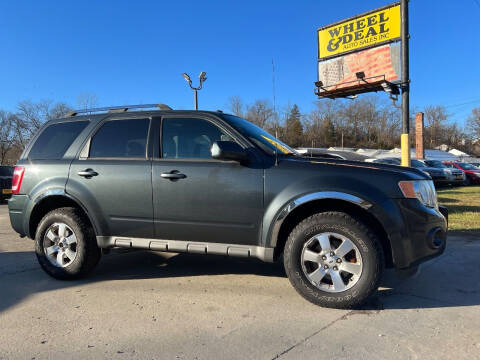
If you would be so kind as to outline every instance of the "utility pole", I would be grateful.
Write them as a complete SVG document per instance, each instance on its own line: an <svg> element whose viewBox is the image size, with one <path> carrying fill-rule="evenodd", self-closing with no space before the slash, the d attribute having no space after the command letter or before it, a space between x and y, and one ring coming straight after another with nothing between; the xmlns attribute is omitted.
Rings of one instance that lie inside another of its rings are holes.
<svg viewBox="0 0 480 360"><path fill-rule="evenodd" d="M408 0L401 0L401 35L402 39L401 44L402 66L402 83L401 87L402 91L402 123L401 146L401 162L402 166L411 166L410 154L409 131L409 87L410 83L409 72L409 41L408 18Z"/></svg>

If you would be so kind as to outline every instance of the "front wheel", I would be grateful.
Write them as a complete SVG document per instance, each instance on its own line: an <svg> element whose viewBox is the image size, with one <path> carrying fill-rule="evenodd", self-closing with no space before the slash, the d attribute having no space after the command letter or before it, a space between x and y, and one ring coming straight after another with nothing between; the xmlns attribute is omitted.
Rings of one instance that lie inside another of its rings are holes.
<svg viewBox="0 0 480 360"><path fill-rule="evenodd" d="M72 208L60 208L51 211L45 215L38 226L35 238L35 246L37 258L42 268L50 275L55 278L64 280L80 278L88 274L96 266L100 259L101 255L101 251L97 245L93 229L82 214L76 209Z"/></svg>
<svg viewBox="0 0 480 360"><path fill-rule="evenodd" d="M376 235L364 224L346 213L338 212L325 212L316 214L304 220L293 229L287 241L284 251L284 266L289 279L296 290L309 301L320 306L335 308L355 308L365 302L370 296L376 292L383 274L384 266L384 256L382 248Z"/></svg>

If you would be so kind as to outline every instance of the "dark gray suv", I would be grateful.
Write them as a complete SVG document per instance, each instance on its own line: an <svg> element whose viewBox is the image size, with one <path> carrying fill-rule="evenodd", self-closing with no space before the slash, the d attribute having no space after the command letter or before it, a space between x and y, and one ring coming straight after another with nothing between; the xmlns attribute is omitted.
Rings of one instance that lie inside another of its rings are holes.
<svg viewBox="0 0 480 360"><path fill-rule="evenodd" d="M294 288L309 301L323 306L342 308L358 306L376 291L386 266L408 271L424 261L444 252L447 231L446 210L438 207L436 193L431 179L419 170L387 165L305 157L246 120L219 112L158 110L154 111L131 111L115 108L110 111L84 115L73 113L65 118L46 123L23 153L15 169L9 211L12 226L21 235L34 239L38 261L47 274L59 279L74 279L88 274L99 261L103 250L116 247L258 258L270 262L283 259L286 272Z"/></svg>

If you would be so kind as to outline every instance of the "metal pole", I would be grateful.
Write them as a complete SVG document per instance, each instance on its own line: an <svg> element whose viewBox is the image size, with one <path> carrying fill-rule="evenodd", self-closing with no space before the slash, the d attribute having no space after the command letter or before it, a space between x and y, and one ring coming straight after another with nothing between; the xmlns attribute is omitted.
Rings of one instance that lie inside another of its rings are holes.
<svg viewBox="0 0 480 360"><path fill-rule="evenodd" d="M410 83L409 74L409 42L408 19L408 0L401 0L401 31L402 43L401 47L402 61L402 127L401 144L402 166L411 166L410 155L409 130L409 81Z"/></svg>
<svg viewBox="0 0 480 360"><path fill-rule="evenodd" d="M194 102L195 110L198 110L198 104L197 89L194 89Z"/></svg>

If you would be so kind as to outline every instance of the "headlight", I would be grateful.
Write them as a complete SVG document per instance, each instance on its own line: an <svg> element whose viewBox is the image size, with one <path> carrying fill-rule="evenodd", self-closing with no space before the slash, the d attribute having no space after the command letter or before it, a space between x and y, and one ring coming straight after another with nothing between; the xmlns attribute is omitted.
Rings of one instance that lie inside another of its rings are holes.
<svg viewBox="0 0 480 360"><path fill-rule="evenodd" d="M437 196L433 181L429 180L417 180L413 181L400 181L399 186L405 198L416 198L423 204L428 207L434 208L438 208Z"/></svg>
<svg viewBox="0 0 480 360"><path fill-rule="evenodd" d="M448 169L443 169L443 170L446 174L451 175L452 174L452 170Z"/></svg>

